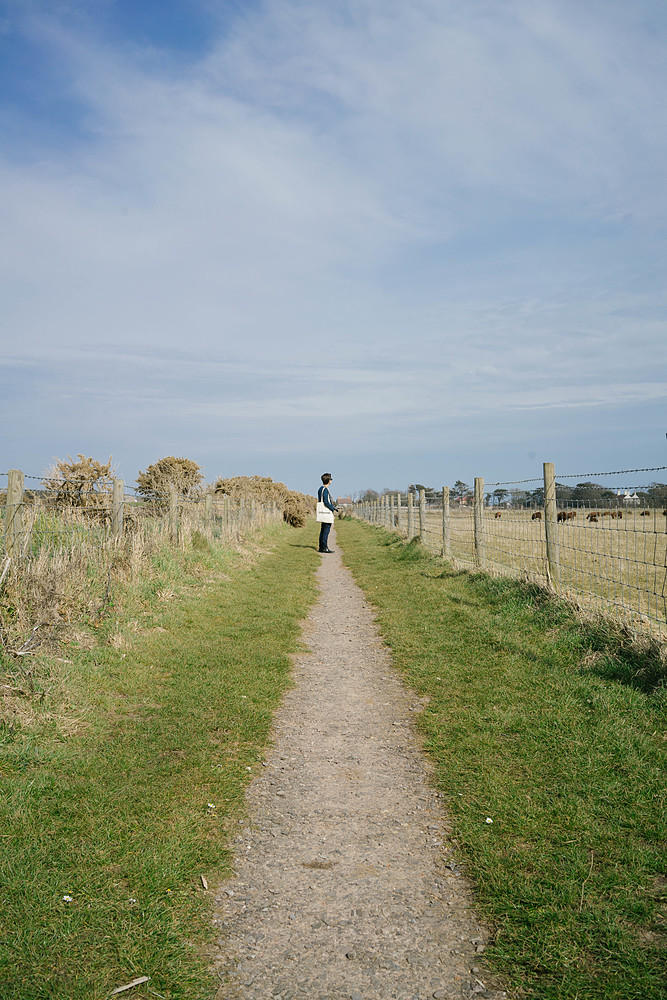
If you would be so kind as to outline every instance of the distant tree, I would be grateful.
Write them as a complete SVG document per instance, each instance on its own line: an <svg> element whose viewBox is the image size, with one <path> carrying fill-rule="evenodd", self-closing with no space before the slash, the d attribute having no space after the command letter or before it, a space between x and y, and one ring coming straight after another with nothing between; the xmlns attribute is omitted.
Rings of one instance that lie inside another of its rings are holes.
<svg viewBox="0 0 667 1000"><path fill-rule="evenodd" d="M452 498L458 501L472 497L473 493L469 485L457 479L450 491Z"/></svg>
<svg viewBox="0 0 667 1000"><path fill-rule="evenodd" d="M496 488L492 494L493 502L498 505L503 503L508 495L509 495L509 491L503 488Z"/></svg>
<svg viewBox="0 0 667 1000"><path fill-rule="evenodd" d="M514 488L509 491L512 508L519 508L527 506L527 491L518 488Z"/></svg>
<svg viewBox="0 0 667 1000"><path fill-rule="evenodd" d="M574 488L560 483L556 482L555 487L557 501L569 501L574 499Z"/></svg>
<svg viewBox="0 0 667 1000"><path fill-rule="evenodd" d="M112 457L105 464L78 453L76 462L68 455L66 460L56 459L52 468L48 470L42 483L49 498L60 505L81 508L92 508L107 507L113 486Z"/></svg>
<svg viewBox="0 0 667 1000"><path fill-rule="evenodd" d="M586 503L598 503L603 500L608 499L612 499L616 496L613 491L595 482L588 481L577 484L573 489L571 499L577 502Z"/></svg>
<svg viewBox="0 0 667 1000"><path fill-rule="evenodd" d="M360 502L370 502L379 499L379 493L372 489L367 489L362 492L359 498Z"/></svg>
<svg viewBox="0 0 667 1000"><path fill-rule="evenodd" d="M663 500L667 500L667 484L652 482L648 487L646 492L648 496L653 499Z"/></svg>
<svg viewBox="0 0 667 1000"><path fill-rule="evenodd" d="M199 495L204 476L201 472L201 467L194 461L181 457L167 456L148 466L147 470L139 473L136 480L138 485L137 493L147 499L164 499L168 493L171 485L175 486L179 496L183 498L190 498Z"/></svg>

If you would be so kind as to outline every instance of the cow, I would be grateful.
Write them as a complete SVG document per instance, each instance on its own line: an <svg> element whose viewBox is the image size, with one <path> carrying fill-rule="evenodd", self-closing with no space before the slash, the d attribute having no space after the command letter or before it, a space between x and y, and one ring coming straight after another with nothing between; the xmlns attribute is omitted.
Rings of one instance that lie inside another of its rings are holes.
<svg viewBox="0 0 667 1000"><path fill-rule="evenodd" d="M494 514L494 518L496 519L500 519L501 517L501 512L495 512Z"/></svg>
<svg viewBox="0 0 667 1000"><path fill-rule="evenodd" d="M559 511L557 515L557 522L564 522L566 521L568 516L566 511Z"/></svg>
<svg viewBox="0 0 667 1000"><path fill-rule="evenodd" d="M591 513L587 514L586 519L593 523L597 523L598 519L598 512L589 512Z"/></svg>
<svg viewBox="0 0 667 1000"><path fill-rule="evenodd" d="M650 516L650 511L648 510L644 510L640 512L639 516Z"/></svg>
<svg viewBox="0 0 667 1000"><path fill-rule="evenodd" d="M531 520L541 520L542 518L542 512L540 511L535 511L532 515Z"/></svg>

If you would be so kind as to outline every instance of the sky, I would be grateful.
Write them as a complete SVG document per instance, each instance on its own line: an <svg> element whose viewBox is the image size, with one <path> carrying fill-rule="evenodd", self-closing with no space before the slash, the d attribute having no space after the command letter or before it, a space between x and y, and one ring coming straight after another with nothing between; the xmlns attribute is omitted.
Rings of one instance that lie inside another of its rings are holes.
<svg viewBox="0 0 667 1000"><path fill-rule="evenodd" d="M200 462L206 477L265 474L311 494L329 470L338 495L422 483L436 488L483 475L487 483L540 477L543 461L555 462L557 476L667 466L667 183L667 5L661 0L186 0L0 0L0 466L39 476L59 457L81 453L114 462L117 474L132 484L138 472L167 454ZM667 476L658 471L599 480L632 488Z"/></svg>

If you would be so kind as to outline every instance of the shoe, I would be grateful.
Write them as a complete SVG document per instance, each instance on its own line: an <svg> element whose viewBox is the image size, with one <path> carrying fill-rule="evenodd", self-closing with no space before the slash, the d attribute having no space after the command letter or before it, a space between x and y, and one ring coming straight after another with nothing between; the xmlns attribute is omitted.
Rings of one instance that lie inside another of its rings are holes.
<svg viewBox="0 0 667 1000"><path fill-rule="evenodd" d="M327 548L328 549L322 550L326 553L331 554L336 550L331 550Z"/></svg>

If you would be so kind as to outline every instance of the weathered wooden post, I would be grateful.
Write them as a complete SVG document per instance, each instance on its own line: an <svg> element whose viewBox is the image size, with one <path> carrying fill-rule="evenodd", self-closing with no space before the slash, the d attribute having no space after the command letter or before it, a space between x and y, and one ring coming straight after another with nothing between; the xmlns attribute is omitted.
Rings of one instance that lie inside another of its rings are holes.
<svg viewBox="0 0 667 1000"><path fill-rule="evenodd" d="M422 541L424 540L426 531L426 510L425 489L420 487L419 494L419 536Z"/></svg>
<svg viewBox="0 0 667 1000"><path fill-rule="evenodd" d="M389 497L389 506L390 528L392 531L395 530L395 497L392 493Z"/></svg>
<svg viewBox="0 0 667 1000"><path fill-rule="evenodd" d="M449 560L450 554L450 495L449 487L442 487L442 557Z"/></svg>
<svg viewBox="0 0 667 1000"><path fill-rule="evenodd" d="M112 490L112 535L117 538L121 536L123 531L124 509L124 481L119 479L114 478Z"/></svg>
<svg viewBox="0 0 667 1000"><path fill-rule="evenodd" d="M396 501L397 515L396 525L399 532L402 531L402 505L401 507L402 499L400 493L396 495Z"/></svg>
<svg viewBox="0 0 667 1000"><path fill-rule="evenodd" d="M178 498L176 486L172 483L169 488L169 529L171 538L174 542L178 542Z"/></svg>
<svg viewBox="0 0 667 1000"><path fill-rule="evenodd" d="M212 533L213 525L212 497L210 493L205 494L204 507L205 530L209 535Z"/></svg>
<svg viewBox="0 0 667 1000"><path fill-rule="evenodd" d="M408 540L412 539L414 535L414 520L413 499L413 495L411 491L408 491L407 498L407 534Z"/></svg>
<svg viewBox="0 0 667 1000"><path fill-rule="evenodd" d="M7 556L14 560L18 559L21 555L23 526L23 509L24 475L21 470L9 470L6 501L5 518L5 551Z"/></svg>
<svg viewBox="0 0 667 1000"><path fill-rule="evenodd" d="M225 527L229 530L230 522L230 512L229 497L226 493L223 496L223 519Z"/></svg>
<svg viewBox="0 0 667 1000"><path fill-rule="evenodd" d="M483 569L485 562L484 519L483 521L484 499L484 479L481 477L476 477L474 481L474 542L475 546L476 562L479 567Z"/></svg>
<svg viewBox="0 0 667 1000"><path fill-rule="evenodd" d="M555 589L560 585L559 542L558 537L556 491L555 478L555 468L553 463L543 463L545 532L547 561L547 577L551 586Z"/></svg>
<svg viewBox="0 0 667 1000"><path fill-rule="evenodd" d="M254 528L257 517L256 499L252 497L251 502L251 507L250 518Z"/></svg>

